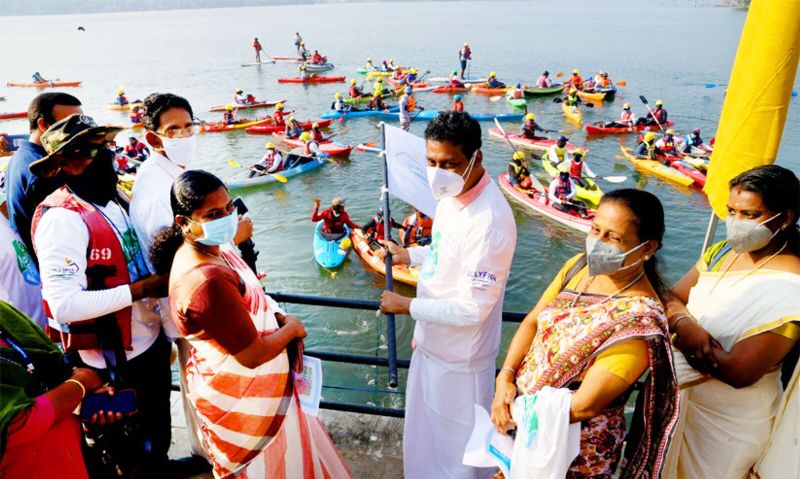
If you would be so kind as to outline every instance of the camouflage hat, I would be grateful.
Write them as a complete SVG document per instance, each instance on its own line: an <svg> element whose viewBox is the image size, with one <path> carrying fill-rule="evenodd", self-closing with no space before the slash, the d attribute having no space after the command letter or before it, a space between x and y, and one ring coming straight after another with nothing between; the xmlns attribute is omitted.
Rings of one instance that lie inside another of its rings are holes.
<svg viewBox="0 0 800 479"><path fill-rule="evenodd" d="M114 126L98 126L94 119L85 115L75 114L56 122L41 135L41 143L48 155L30 164L29 169L35 175L51 166L54 157L67 148L89 138L103 137L107 140L111 140L125 128Z"/></svg>

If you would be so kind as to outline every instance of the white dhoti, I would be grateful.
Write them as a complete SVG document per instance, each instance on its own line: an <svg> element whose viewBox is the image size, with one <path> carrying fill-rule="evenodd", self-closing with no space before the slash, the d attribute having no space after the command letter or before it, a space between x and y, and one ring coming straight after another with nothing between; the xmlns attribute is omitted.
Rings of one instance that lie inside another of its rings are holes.
<svg viewBox="0 0 800 479"><path fill-rule="evenodd" d="M489 411L494 391L495 368L491 367L478 372L460 372L454 371L426 355L418 347L412 356L407 382L403 447L404 473L406 479L480 479L491 477L495 470L462 465L463 455L474 425L474 404L479 404Z"/></svg>

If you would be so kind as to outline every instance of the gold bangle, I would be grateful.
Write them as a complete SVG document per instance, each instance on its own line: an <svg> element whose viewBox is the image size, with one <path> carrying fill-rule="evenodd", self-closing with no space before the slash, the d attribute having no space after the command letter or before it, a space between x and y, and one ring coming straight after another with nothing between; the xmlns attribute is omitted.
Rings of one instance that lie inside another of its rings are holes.
<svg viewBox="0 0 800 479"><path fill-rule="evenodd" d="M86 393L86 389L84 385L79 381L75 379L71 378L65 381L65 385L67 383L73 383L77 385L81 390L81 396L82 400L85 397Z"/></svg>
<svg viewBox="0 0 800 479"><path fill-rule="evenodd" d="M502 368L501 368L500 372L504 371L508 371L512 373L512 375L516 375L516 370L512 368L508 367L504 367Z"/></svg>
<svg viewBox="0 0 800 479"><path fill-rule="evenodd" d="M688 319L691 317L687 315L682 315L677 318L678 319L673 320L673 325L672 323L671 329L674 330L678 327L677 326L681 320Z"/></svg>

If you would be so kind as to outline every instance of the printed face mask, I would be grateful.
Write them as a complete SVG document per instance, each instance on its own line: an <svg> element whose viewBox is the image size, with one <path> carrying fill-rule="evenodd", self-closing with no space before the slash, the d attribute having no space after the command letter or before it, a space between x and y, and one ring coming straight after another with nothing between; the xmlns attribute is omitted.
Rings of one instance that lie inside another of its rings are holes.
<svg viewBox="0 0 800 479"><path fill-rule="evenodd" d="M196 222L192 220L191 221L201 226L203 231L203 237L196 240L200 243L209 246L213 246L231 243L235 236L238 224L238 217L235 211L227 216L203 223Z"/></svg>
<svg viewBox="0 0 800 479"><path fill-rule="evenodd" d="M588 271L590 276L615 274L614 273L633 267L643 260L640 260L628 266L623 266L626 257L644 245L644 242L626 252L615 246L609 244L591 236L587 236L585 243L586 255L588 267Z"/></svg>
<svg viewBox="0 0 800 479"><path fill-rule="evenodd" d="M753 220L740 220L736 219L729 214L726 218L727 242L736 253L745 253L759 250L765 247L780 230L776 230L774 233L765 225L783 213L779 213L760 223Z"/></svg>
<svg viewBox="0 0 800 479"><path fill-rule="evenodd" d="M427 166L427 179L434 197L438 200L444 198L455 197L461 193L465 184L465 178L468 178L472 171L478 150L473 153L464 175L460 175L451 171L436 167Z"/></svg>
<svg viewBox="0 0 800 479"><path fill-rule="evenodd" d="M165 154L172 162L178 165L186 167L193 163L196 157L197 143L197 139L196 134L185 138L169 138L158 136L161 140Z"/></svg>

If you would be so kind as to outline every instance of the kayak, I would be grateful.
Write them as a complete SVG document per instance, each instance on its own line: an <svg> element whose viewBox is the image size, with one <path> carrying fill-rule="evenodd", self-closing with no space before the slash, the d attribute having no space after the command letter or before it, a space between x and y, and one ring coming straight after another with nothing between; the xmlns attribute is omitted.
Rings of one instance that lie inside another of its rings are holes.
<svg viewBox="0 0 800 479"><path fill-rule="evenodd" d="M244 188L277 182L276 178L272 175L263 175L250 178L235 177L225 180L226 186L231 189ZM328 162L323 159L310 159L312 160L301 164L298 166L277 172L284 177L288 178L302 174L324 166ZM286 161L298 156L289 154Z"/></svg>
<svg viewBox="0 0 800 479"><path fill-rule="evenodd" d="M345 225L345 234L340 238L336 240L327 240L321 236L322 228L324 222L320 221L315 227L313 243L313 249L314 257L317 263L325 268L334 268L340 266L348 256L352 242L349 238L350 232L350 228Z"/></svg>
<svg viewBox="0 0 800 479"><path fill-rule="evenodd" d="M11 82L7 83L7 87L36 87L40 88L53 87L78 87L82 85L82 81L67 82L68 81L48 81L44 82Z"/></svg>
<svg viewBox="0 0 800 479"><path fill-rule="evenodd" d="M685 161L683 157L670 155L665 157L665 160L669 161L671 167L691 178L697 186L704 187L706 180L706 174Z"/></svg>
<svg viewBox="0 0 800 479"><path fill-rule="evenodd" d="M277 83L324 83L345 82L345 76L333 76L329 77L323 76L313 76L304 80L298 77L290 78L279 78Z"/></svg>
<svg viewBox="0 0 800 479"><path fill-rule="evenodd" d="M285 125L271 125L263 124L246 128L246 132L250 134L263 134L267 135L285 131ZM321 128L327 128L333 121L329 119L327 120L321 119L319 120L309 120L299 123L304 130L310 130L314 122L318 123Z"/></svg>
<svg viewBox="0 0 800 479"><path fill-rule="evenodd" d="M549 150L552 145L556 144L556 139L551 139L533 140L518 134L508 134L508 138L511 143L516 146L536 151L545 152ZM489 131L490 136L502 139L504 139L503 135L498 128L490 128ZM578 146L567 142L566 147L568 152L572 153Z"/></svg>
<svg viewBox="0 0 800 479"><path fill-rule="evenodd" d="M710 162L709 158L702 158L690 156L686 157L682 160L696 169L702 172L707 172Z"/></svg>
<svg viewBox="0 0 800 479"><path fill-rule="evenodd" d="M582 180L588 185L584 188L576 183L577 190L576 199L581 201L585 205L592 210L596 210L603 195L603 191L599 187L591 178L585 177ZM557 167L548 159L549 151L542 156L541 162L542 166L550 178L556 178L559 174Z"/></svg>
<svg viewBox="0 0 800 479"><path fill-rule="evenodd" d="M467 92L471 90L471 86L457 87L451 86L441 86L433 88L432 93L444 93L453 94L463 92Z"/></svg>
<svg viewBox="0 0 800 479"><path fill-rule="evenodd" d="M279 103L284 103L287 101L286 100L270 101L257 101L253 103L245 104L233 104L234 110L253 109L269 107L272 107ZM217 105L209 108L209 111L214 112L221 111L225 111L227 105Z"/></svg>
<svg viewBox="0 0 800 479"><path fill-rule="evenodd" d="M341 112L332 110L320 116L324 119L338 119L342 117L350 118L359 117L374 117L383 113L394 112L398 111L399 107L395 105L386 110L353 110L346 112Z"/></svg>
<svg viewBox="0 0 800 479"><path fill-rule="evenodd" d="M469 77L461 80L459 77L459 81L466 83L479 83L484 82L487 78ZM450 83L450 77L433 77L427 79L428 82L439 83Z"/></svg>
<svg viewBox="0 0 800 479"><path fill-rule="evenodd" d="M107 103L107 105L108 109L118 111L122 111L131 109L134 106L142 106L142 103L138 102L134 103L129 103L122 105L121 105L117 103Z"/></svg>
<svg viewBox="0 0 800 479"><path fill-rule="evenodd" d="M582 114L581 110L577 107L571 107L567 106L566 101L561 103L563 113L566 119L572 123L579 127L582 122Z"/></svg>
<svg viewBox="0 0 800 479"><path fill-rule="evenodd" d="M305 60L301 57L292 57L280 56L272 57L272 59L276 61L287 62L302 62Z"/></svg>
<svg viewBox="0 0 800 479"><path fill-rule="evenodd" d="M311 72L322 72L331 70L336 67L331 63L327 63L320 64L306 63L305 65L306 71Z"/></svg>
<svg viewBox="0 0 800 479"><path fill-rule="evenodd" d="M522 205L538 214L565 226L581 232L587 233L590 231L594 213L588 210L586 219L574 211L566 212L562 211L552 206L548 200L547 195L534 190L527 191L511 184L507 174L501 174L498 178L498 182L501 188L509 197Z"/></svg>
<svg viewBox="0 0 800 479"><path fill-rule="evenodd" d="M373 142L367 142L369 143L364 143L356 145L356 149L361 152L369 153L380 154L382 150L377 143Z"/></svg>
<svg viewBox="0 0 800 479"><path fill-rule="evenodd" d="M347 98L343 100L343 103L350 106L358 105L362 105L370 103L372 96L370 95L364 95L357 98ZM385 93L381 98L389 98L393 96L392 93Z"/></svg>
<svg viewBox="0 0 800 479"><path fill-rule="evenodd" d="M606 93L588 92L578 91L577 94L583 101L595 103L600 103L606 98Z"/></svg>
<svg viewBox="0 0 800 479"><path fill-rule="evenodd" d="M647 126L637 125L630 127L610 127L602 126L605 124L595 124L593 125L586 125L584 128L587 134L618 134L634 132L639 132L647 130L652 131L656 131L660 129L657 125L651 125ZM664 126L670 126L674 125L673 120L668 120Z"/></svg>
<svg viewBox="0 0 800 479"><path fill-rule="evenodd" d="M388 71L387 72L381 71L366 71L365 69L365 73L367 77L367 78L382 77L388 77L392 76L394 72Z"/></svg>
<svg viewBox="0 0 800 479"><path fill-rule="evenodd" d="M561 93L565 85L558 83L560 84L555 84L548 88L542 88L536 87L528 88L524 90L525 94L529 96L540 96Z"/></svg>
<svg viewBox="0 0 800 479"><path fill-rule="evenodd" d="M253 120L247 120L234 124L226 124L222 122L210 124L204 124L200 126L200 131L205 133L214 132L223 132L244 129L254 126L264 124L270 122L272 118L265 118L267 119Z"/></svg>
<svg viewBox="0 0 800 479"><path fill-rule="evenodd" d="M321 150L331 156L349 156L350 152L352 151L353 147L336 142L328 140L329 141L317 142ZM298 147L303 147L304 143L300 140L296 138L286 138L285 134L277 133L272 135L287 145Z"/></svg>
<svg viewBox="0 0 800 479"><path fill-rule="evenodd" d="M375 255L371 248L367 238L361 229L356 229L351 232L351 238L354 250L370 269L384 276L386 272L385 264L384 260ZM392 265L392 274L393 280L412 286L417 286L419 273L419 268L402 265Z"/></svg>
<svg viewBox="0 0 800 479"><path fill-rule="evenodd" d="M602 88L604 87L595 87L595 92L600 93L605 93L606 98L610 97L616 94L617 90L616 86L612 85L613 86Z"/></svg>
<svg viewBox="0 0 800 479"><path fill-rule="evenodd" d="M0 120L5 119L10 119L23 118L27 117L27 111L22 111L24 112L12 112L4 113L0 112Z"/></svg>
<svg viewBox="0 0 800 479"><path fill-rule="evenodd" d="M658 161L641 158L633 154L631 150L623 145L620 148L623 155L638 167L661 178L686 186L692 185L695 180L677 170Z"/></svg>
<svg viewBox="0 0 800 479"><path fill-rule="evenodd" d="M527 104L526 100L524 98L520 98L514 99L515 98L506 97L506 101L514 108L521 109L526 108Z"/></svg>
<svg viewBox="0 0 800 479"><path fill-rule="evenodd" d="M471 91L475 93L487 95L504 95L508 88L488 88L484 86L480 85L472 85Z"/></svg>
<svg viewBox="0 0 800 479"><path fill-rule="evenodd" d="M477 121L482 121L486 122L493 121L496 119L500 121L519 121L523 119L524 114L478 114L470 113L470 117ZM412 113L412 120L433 120L442 112L425 110L417 113ZM397 113L377 112L376 117L383 120L399 120L399 116Z"/></svg>

